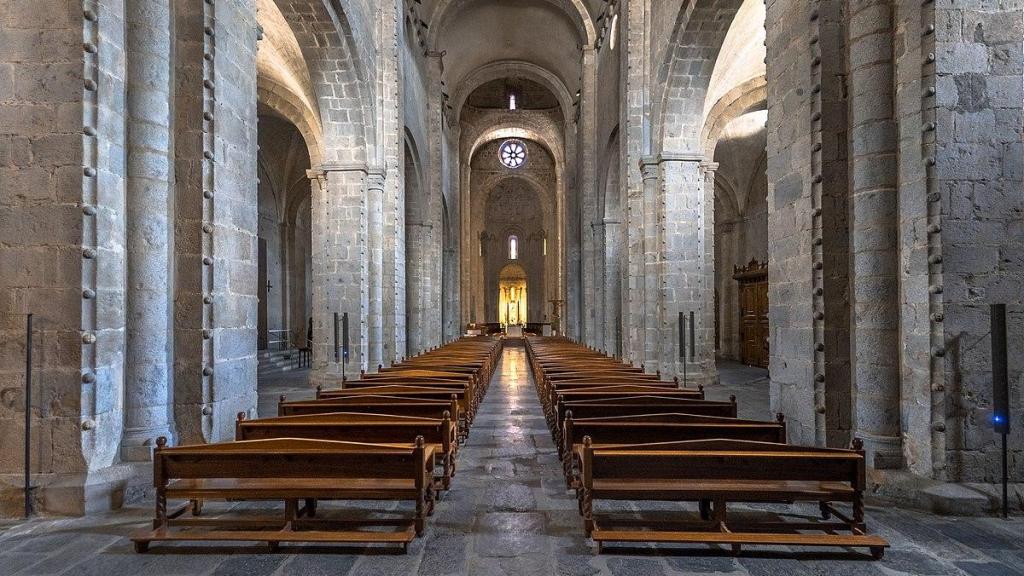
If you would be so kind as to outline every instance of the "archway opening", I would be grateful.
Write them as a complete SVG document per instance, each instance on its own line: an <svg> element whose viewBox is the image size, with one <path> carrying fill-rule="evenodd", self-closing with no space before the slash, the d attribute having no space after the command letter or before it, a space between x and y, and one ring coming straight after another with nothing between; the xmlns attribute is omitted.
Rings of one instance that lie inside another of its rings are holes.
<svg viewBox="0 0 1024 576"><path fill-rule="evenodd" d="M313 313L311 275L312 233L309 177L307 173L311 166L309 146L299 128L267 105L260 102L258 120L259 165L257 246L258 254L257 295L258 377L264 380L305 367L308 356L299 353L308 348L310 319Z"/></svg>
<svg viewBox="0 0 1024 576"><path fill-rule="evenodd" d="M499 321L502 326L510 326L523 325L528 317L527 278L525 270L517 264L508 264L500 271L498 285Z"/></svg>

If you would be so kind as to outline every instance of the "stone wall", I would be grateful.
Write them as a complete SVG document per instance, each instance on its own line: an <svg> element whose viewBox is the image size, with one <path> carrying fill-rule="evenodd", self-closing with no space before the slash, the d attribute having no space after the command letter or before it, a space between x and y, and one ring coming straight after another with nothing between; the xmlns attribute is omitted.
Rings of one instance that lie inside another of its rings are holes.
<svg viewBox="0 0 1024 576"><path fill-rule="evenodd" d="M1022 140L1022 105L1024 101L1023 4L1017 0L996 5L973 1L954 5L939 3L922 8L922 22L935 22L935 32L920 30L925 57L919 68L911 59L906 63L921 74L924 92L920 127L905 121L904 127L922 132L921 152L926 173L924 197L918 197L918 211L926 216L913 222L916 236L927 235L928 307L931 338L932 387L942 393L916 399L917 403L932 403L932 467L939 480L993 482L999 477L999 448L991 429L989 303L1008 304L1011 414L1022 414L1024 365L1024 312L1021 307L1024 296L1024 204L1024 144ZM1024 432L1018 424L1011 438L1011 479L1024 479ZM945 448L945 462L941 462L939 448ZM935 95L928 97L934 82Z"/></svg>
<svg viewBox="0 0 1024 576"><path fill-rule="evenodd" d="M3 301L0 316L2 388L0 470L4 482L0 494L0 515L16 514L20 505L12 474L21 474L24 412L24 313L35 313L32 457L39 487L35 494L38 508L75 515L98 505L88 485L102 491L106 472L116 460L122 423L125 270L124 223L124 12L122 2L111 0L72 6L62 2L8 2L0 18L4 37L0 60L0 191L0 264Z"/></svg>

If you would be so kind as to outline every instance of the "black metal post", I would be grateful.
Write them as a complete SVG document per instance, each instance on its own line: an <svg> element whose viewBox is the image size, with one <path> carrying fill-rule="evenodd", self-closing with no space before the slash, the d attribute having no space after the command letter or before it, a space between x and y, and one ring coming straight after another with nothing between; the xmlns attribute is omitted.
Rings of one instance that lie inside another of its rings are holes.
<svg viewBox="0 0 1024 576"><path fill-rule="evenodd" d="M339 339L339 316L336 311L333 315L333 337L334 357L336 363L340 362L340 351L338 343Z"/></svg>
<svg viewBox="0 0 1024 576"><path fill-rule="evenodd" d="M1004 519L1008 519L1009 514L1008 497L1008 461L1007 438L1007 434L1001 434L1002 440L1002 515Z"/></svg>
<svg viewBox="0 0 1024 576"><path fill-rule="evenodd" d="M684 312L679 311L678 315L679 333L679 357L682 362L683 378L683 384L684 388L687 387L687 369L686 346L686 320Z"/></svg>
<svg viewBox="0 0 1024 576"><path fill-rule="evenodd" d="M992 377L993 386L992 399L993 408L992 419L994 431L1002 437L1002 449L1003 517L1008 518L1008 470L1007 439L1010 429L1010 414L1006 317L1006 304L991 304L990 309Z"/></svg>
<svg viewBox="0 0 1024 576"><path fill-rule="evenodd" d="M690 336L689 345L689 359L692 363L695 359L695 328L694 311L691 310L689 313L689 338Z"/></svg>
<svg viewBox="0 0 1024 576"><path fill-rule="evenodd" d="M346 366L349 360L350 353L349 332L349 324L348 313L344 312L342 319L342 370L343 384L346 380Z"/></svg>
<svg viewBox="0 0 1024 576"><path fill-rule="evenodd" d="M32 407L32 369L33 363L32 359L33 353L33 313L28 313L26 324L26 362L25 385L25 422L24 445L24 514L26 519L32 515L31 482L31 429Z"/></svg>

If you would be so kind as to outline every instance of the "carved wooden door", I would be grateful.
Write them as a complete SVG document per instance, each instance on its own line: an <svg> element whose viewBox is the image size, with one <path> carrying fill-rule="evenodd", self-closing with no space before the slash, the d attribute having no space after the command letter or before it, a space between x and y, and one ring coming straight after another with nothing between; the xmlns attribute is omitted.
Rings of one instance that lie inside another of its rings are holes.
<svg viewBox="0 0 1024 576"><path fill-rule="evenodd" d="M767 368L769 363L768 289L766 266L752 261L748 266L736 269L734 277L739 283L739 301L741 360L745 364Z"/></svg>

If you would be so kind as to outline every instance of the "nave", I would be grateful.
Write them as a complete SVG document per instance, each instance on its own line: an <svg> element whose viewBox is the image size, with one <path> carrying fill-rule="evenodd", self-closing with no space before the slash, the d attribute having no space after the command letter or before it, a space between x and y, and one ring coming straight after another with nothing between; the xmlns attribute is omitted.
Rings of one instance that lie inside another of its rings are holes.
<svg viewBox="0 0 1024 576"><path fill-rule="evenodd" d="M566 490L563 469L546 423L524 349L507 345L503 351L465 444L459 448L458 469L451 487L438 500L423 537L412 541L406 555L367 548L282 547L278 553L268 554L265 543L239 547L220 544L155 547L147 554L135 554L127 535L143 526L151 515L152 501L140 502L118 513L73 520L33 522L0 534L0 574L244 574L248 576L296 574L503 574L516 575L721 574L742 575L781 574L1015 574L1024 557L1012 525L993 518L952 519L869 505L867 515L871 531L886 538L892 546L878 563L840 552L774 547L770 552L746 551L738 558L722 552L644 545L627 548L607 548L602 555L585 535L574 494ZM640 502L617 502L614 510L639 516ZM710 399L728 398L728 389L707 391ZM816 517L816 507L810 506L805 513ZM365 505L367 510L380 511L381 506ZM641 509L652 511L649 501Z"/></svg>

